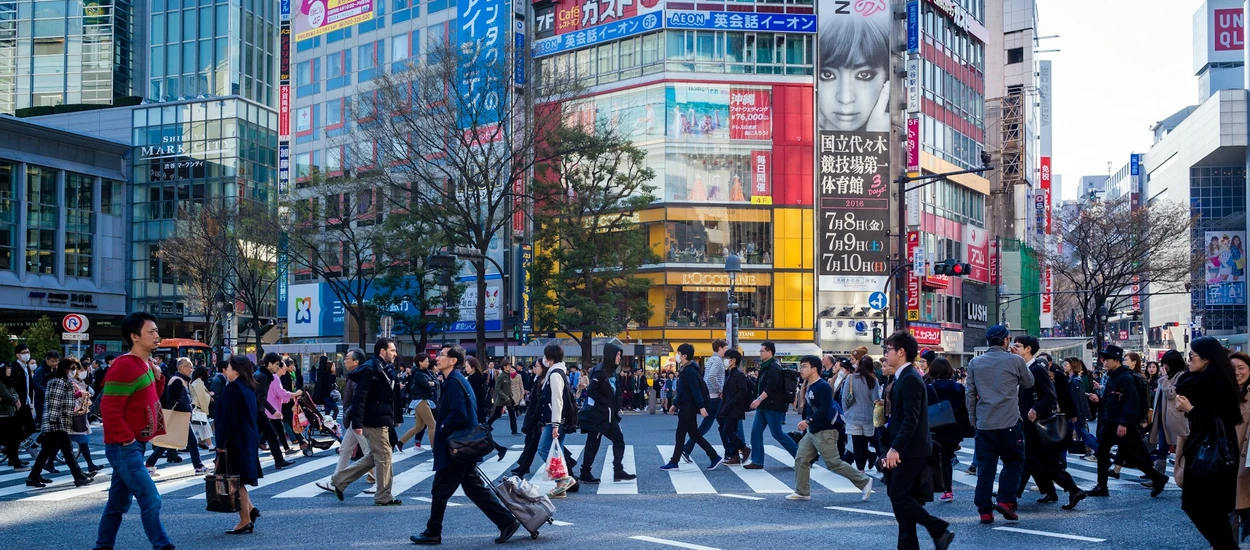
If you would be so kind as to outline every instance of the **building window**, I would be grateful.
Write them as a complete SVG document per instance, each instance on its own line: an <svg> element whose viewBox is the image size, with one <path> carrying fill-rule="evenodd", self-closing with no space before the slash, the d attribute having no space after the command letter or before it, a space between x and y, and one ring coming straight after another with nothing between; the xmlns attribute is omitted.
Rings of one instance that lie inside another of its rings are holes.
<svg viewBox="0 0 1250 550"><path fill-rule="evenodd" d="M693 220L669 221L665 223L665 242L662 249L665 261L671 263L691 263L723 265L728 253L739 254L744 264L772 264L771 247L773 241L771 231L770 212L766 210L751 210L729 214L720 219L708 218ZM688 210L674 208L669 211L674 214ZM746 219L758 219L764 221L738 221Z"/></svg>
<svg viewBox="0 0 1250 550"><path fill-rule="evenodd" d="M718 281L711 284L699 284L709 274L697 273L672 274L691 279L691 284L665 287L665 325L671 327L723 327L725 322L725 314L728 310L728 287ZM772 327L772 286L751 286L742 284L741 280L736 287L740 311L739 326L745 328ZM755 276L764 281L765 274Z"/></svg>
<svg viewBox="0 0 1250 550"><path fill-rule="evenodd" d="M66 276L87 277L92 276L92 267L94 182L94 177L73 173L67 173L64 198L65 226L65 272Z"/></svg>
<svg viewBox="0 0 1250 550"><path fill-rule="evenodd" d="M55 273L55 240L58 223L57 214L58 206L56 170L33 165L27 165L26 178L28 230L26 252L26 269L30 272L51 275Z"/></svg>
<svg viewBox="0 0 1250 550"><path fill-rule="evenodd" d="M1024 59L1024 52L1023 48L1013 48L1007 50L1007 64L1013 64L1022 63Z"/></svg>
<svg viewBox="0 0 1250 550"><path fill-rule="evenodd" d="M123 182L106 179L103 179L101 186L101 214L121 216L124 204L123 194L125 187ZM0 178L4 177L0 174Z"/></svg>
<svg viewBox="0 0 1250 550"><path fill-rule="evenodd" d="M14 270L14 249L16 245L16 222L17 214L16 207L18 203L14 194L17 188L17 167L15 163L0 160L0 270Z"/></svg>

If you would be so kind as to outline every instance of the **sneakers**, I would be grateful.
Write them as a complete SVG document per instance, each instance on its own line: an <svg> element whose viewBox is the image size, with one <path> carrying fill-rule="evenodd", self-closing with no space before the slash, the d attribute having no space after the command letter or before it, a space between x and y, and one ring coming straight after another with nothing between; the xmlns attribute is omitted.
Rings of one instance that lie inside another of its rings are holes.
<svg viewBox="0 0 1250 550"><path fill-rule="evenodd" d="M945 492L939 497L939 501L944 502L953 502L954 498L953 496L953 492Z"/></svg>
<svg viewBox="0 0 1250 550"><path fill-rule="evenodd" d="M556 487L549 492L549 495L553 494L562 495L568 492L570 488L574 487L578 482L570 476L568 476L561 479L557 482Z"/></svg>
<svg viewBox="0 0 1250 550"><path fill-rule="evenodd" d="M686 463L693 463L693 461L691 457L689 452L683 452L682 455L682 460Z"/></svg>
<svg viewBox="0 0 1250 550"><path fill-rule="evenodd" d="M749 459L751 455L751 449L745 446L741 452L741 456L740 463L744 464L748 463Z"/></svg>
<svg viewBox="0 0 1250 550"><path fill-rule="evenodd" d="M870 498L873 493L873 479L869 478L868 482L862 490L861 502L867 502Z"/></svg>
<svg viewBox="0 0 1250 550"><path fill-rule="evenodd" d="M994 517L992 513L980 513L980 524L984 525L994 524Z"/></svg>
<svg viewBox="0 0 1250 550"><path fill-rule="evenodd" d="M147 466L146 469L151 477L157 477L158 475L157 468L154 466Z"/></svg>
<svg viewBox="0 0 1250 550"><path fill-rule="evenodd" d="M315 482L315 486L327 492L335 493L334 487L328 482Z"/></svg>
<svg viewBox="0 0 1250 550"><path fill-rule="evenodd" d="M716 457L712 462L707 468L708 472L716 469L725 461L722 457Z"/></svg>
<svg viewBox="0 0 1250 550"><path fill-rule="evenodd" d="M367 488L362 491L365 494L375 494L376 492L376 485L369 485Z"/></svg>
<svg viewBox="0 0 1250 550"><path fill-rule="evenodd" d="M212 469L205 466L202 466L195 468L195 475L204 475L212 473L213 471Z"/></svg>
<svg viewBox="0 0 1250 550"><path fill-rule="evenodd" d="M1014 522L1019 520L1019 517L1017 513L1017 505L1014 503L997 502L994 506L994 510L1003 516L1006 520Z"/></svg>
<svg viewBox="0 0 1250 550"><path fill-rule="evenodd" d="M724 459L723 463L728 466L735 465L739 465L742 463L737 456L731 456Z"/></svg>
<svg viewBox="0 0 1250 550"><path fill-rule="evenodd" d="M1085 454L1080 457L1081 459L1082 460L1090 462L1097 462L1097 457L1093 454Z"/></svg>
<svg viewBox="0 0 1250 550"><path fill-rule="evenodd" d="M796 501L810 501L811 499L810 495L803 495L796 492L789 494L786 498L787 500Z"/></svg>
<svg viewBox="0 0 1250 550"><path fill-rule="evenodd" d="M658 469L662 470L675 470L679 469L678 464L670 462L663 465Z"/></svg>

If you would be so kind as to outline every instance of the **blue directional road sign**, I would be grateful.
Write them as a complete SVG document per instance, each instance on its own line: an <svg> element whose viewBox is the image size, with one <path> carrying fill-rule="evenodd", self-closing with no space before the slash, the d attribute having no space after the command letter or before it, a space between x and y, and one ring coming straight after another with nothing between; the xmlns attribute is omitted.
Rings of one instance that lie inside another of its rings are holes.
<svg viewBox="0 0 1250 550"><path fill-rule="evenodd" d="M889 299L884 292L877 291L871 294L868 302L870 307L875 310L883 310L887 308L889 303Z"/></svg>

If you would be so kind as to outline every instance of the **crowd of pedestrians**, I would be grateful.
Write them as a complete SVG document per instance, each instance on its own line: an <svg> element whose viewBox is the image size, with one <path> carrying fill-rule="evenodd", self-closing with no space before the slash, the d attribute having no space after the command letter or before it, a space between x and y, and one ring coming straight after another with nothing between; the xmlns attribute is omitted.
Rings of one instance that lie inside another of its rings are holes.
<svg viewBox="0 0 1250 550"><path fill-rule="evenodd" d="M867 470L879 471L898 526L898 548L919 548L918 528L923 527L939 550L952 544L950 524L924 508L931 501L952 502L957 452L972 438L975 485L972 498L983 524L1021 519L1019 503L1032 479L1041 505L1063 502L1062 510L1075 510L1087 497L1109 497L1108 480L1136 470L1154 498L1172 481L1181 486L1181 508L1213 549L1235 548L1250 530L1250 469L1246 457L1250 418L1250 355L1227 351L1215 338L1195 338L1187 355L1171 350L1150 364L1112 344L1098 351L1096 372L1077 357L1053 359L1035 338L995 326L987 329L987 351L959 370L902 331L888 336L878 361L864 347L847 356L803 356L796 365L782 365L772 341L760 344L758 366L748 376L742 352L717 339L707 357L698 358L693 344L678 345L673 377L656 376L654 383L624 364L624 351L617 344L604 344L601 362L585 369L565 363L563 348L552 344L530 365L478 360L456 345L444 346L436 358L399 359L394 340L378 338L371 354L351 348L340 362L322 358L309 385L313 401L332 422L341 416L343 428L334 475L317 485L343 501L348 486L365 477L376 506L402 505L392 494L394 454L410 441L430 444L434 476L429 517L413 544L440 544L448 499L460 488L500 531L494 542L506 542L522 526L470 464L450 457L451 434L508 416L511 433L526 436L513 475L526 476L534 466L547 473L549 461L561 458L565 467L546 496L559 499L600 480L594 475L602 440L611 441L613 482L633 481L637 474L626 470L622 412L660 403L676 418L673 454L660 470L681 470L697 445L707 457L706 470L722 467L764 468L764 431L793 459L795 488L788 501L811 501L811 470L818 461L871 498L877 485ZM315 441L301 426L304 376L296 362L270 352L257 366L244 355L199 368L183 357L166 366L152 354L161 339L153 317L136 312L120 323L128 353L96 362L49 352L38 362L24 346L0 368L0 443L9 466L27 473L26 485L38 488L50 483L59 457L78 486L90 484L103 466L93 461L90 447L93 419L102 422L105 457L112 471L95 549L113 549L122 518L136 500L147 539L157 550L174 548L160 521L161 498L153 480L159 461L181 462L179 445L189 454L195 474L226 473L240 477L240 515L227 534L253 534L261 515L246 492L263 477L260 455L270 453L278 470L294 464L292 456ZM1097 483L1083 490L1068 472L1069 459L1097 461ZM576 430L587 435L580 469L563 441ZM510 449L499 444L487 459L502 460ZM21 451L37 445L33 464L22 461ZM720 439L719 450L704 437L715 426ZM411 428L399 435L404 413L415 417ZM787 431L786 413L797 412L796 430ZM188 418L189 426L166 426L168 418ZM754 410L749 438L743 423ZM175 445L159 437L177 432Z"/></svg>

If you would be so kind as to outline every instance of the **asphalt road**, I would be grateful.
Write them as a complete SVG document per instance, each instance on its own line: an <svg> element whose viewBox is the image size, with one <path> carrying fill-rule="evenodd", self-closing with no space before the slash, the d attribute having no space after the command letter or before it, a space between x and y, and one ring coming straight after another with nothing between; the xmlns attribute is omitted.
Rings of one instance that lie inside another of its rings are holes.
<svg viewBox="0 0 1250 550"><path fill-rule="evenodd" d="M557 524L544 527L536 541L520 530L509 546L526 548L649 549L830 548L894 548L897 529L882 485L866 504L849 483L817 466L813 469L813 500L804 503L784 500L795 484L792 466L773 457L785 452L765 434L770 456L762 472L728 466L706 473L707 458L696 448L694 465L683 464L678 472L658 471L673 443L674 416L626 415L622 425L628 447L626 469L640 475L636 483L612 483L609 474L603 485L589 485L555 503ZM362 480L353 485L344 503L312 486L332 473L336 455L333 449L300 460L295 467L276 472L266 460L263 487L253 488L254 503L264 512L253 535L226 536L238 517L204 511L203 480L192 476L188 457L180 464L160 464L156 481L163 492L162 519L173 543L182 550L248 548L291 549L412 547L407 537L422 530L428 517L430 484L429 453L409 451L395 456L396 496L404 501L402 507L374 508ZM1036 505L1037 492L1028 492L1021 501L1020 522L980 526L972 498L971 476L956 476L955 502L928 504L928 510L952 523L956 548L1066 549L1111 548L1201 549L1207 547L1180 508L1179 491L1173 486L1158 498L1128 479L1137 473L1125 470L1124 480L1113 484L1111 498L1087 498L1076 511L1062 511L1058 504ZM41 490L24 487L25 474L0 467L0 549L91 549L98 521L107 497L107 471L91 486L74 490L63 465L54 485ZM492 548L495 527L464 496L454 496L444 524L443 548ZM489 460L482 468L493 474L505 472L519 453L522 437L508 435L507 416L495 424L498 442L515 447L502 462ZM148 548L135 505L124 521L116 548ZM1094 465L1072 456L1070 470L1083 488L1093 486ZM612 447L605 441L594 470L601 473ZM568 436L569 448L580 456L584 435ZM963 452L959 456L965 469L972 455ZM102 449L97 447L99 463L105 464ZM922 547L930 547L922 532Z"/></svg>

